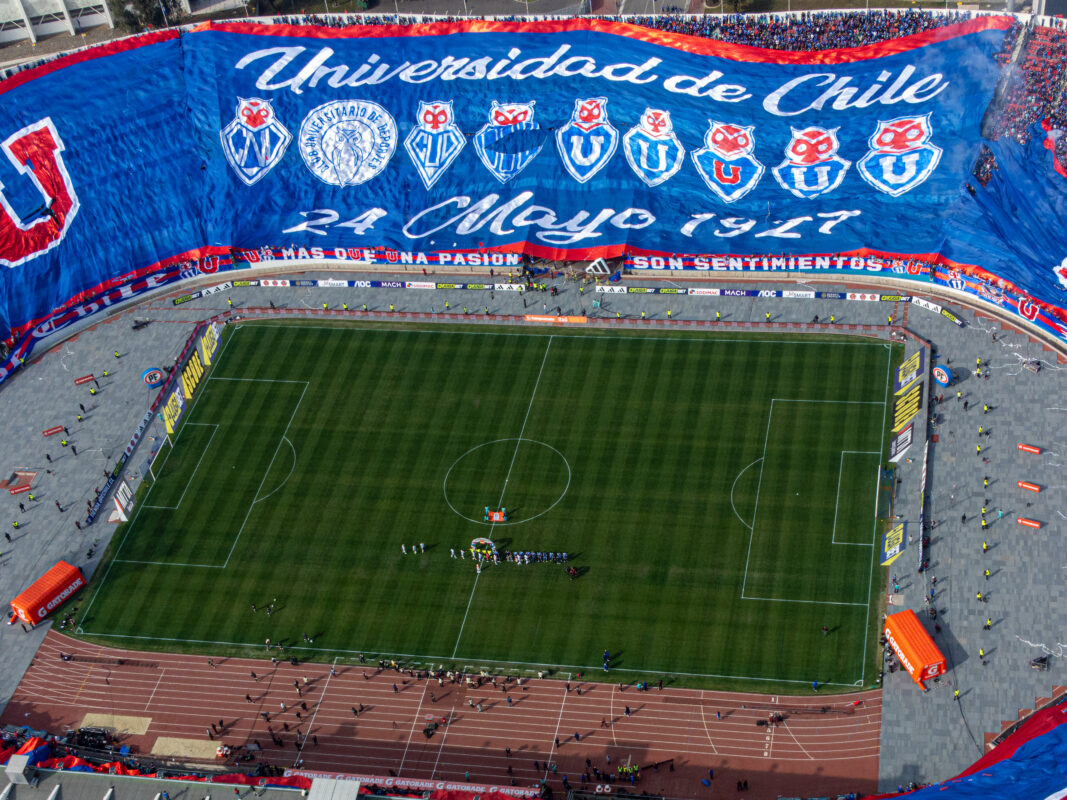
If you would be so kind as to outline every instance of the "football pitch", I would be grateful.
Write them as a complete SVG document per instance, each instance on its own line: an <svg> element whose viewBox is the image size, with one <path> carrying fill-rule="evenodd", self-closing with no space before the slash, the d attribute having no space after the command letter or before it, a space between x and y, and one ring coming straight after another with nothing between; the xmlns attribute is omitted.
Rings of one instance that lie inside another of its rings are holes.
<svg viewBox="0 0 1067 800"><path fill-rule="evenodd" d="M859 339L432 327L273 324L231 327L177 434L155 461L155 476L79 604L79 632L95 641L130 647L221 653L262 653L267 638L302 658L351 659L358 653L419 663L603 674L601 653L611 651L611 680L678 680L691 685L805 692L814 680L843 688L872 684L883 572L878 565L879 503L892 367L900 352L883 342ZM467 550L477 537L491 538L500 552L567 553L567 562L476 566ZM507 507L508 522L485 523L485 507Z"/></svg>

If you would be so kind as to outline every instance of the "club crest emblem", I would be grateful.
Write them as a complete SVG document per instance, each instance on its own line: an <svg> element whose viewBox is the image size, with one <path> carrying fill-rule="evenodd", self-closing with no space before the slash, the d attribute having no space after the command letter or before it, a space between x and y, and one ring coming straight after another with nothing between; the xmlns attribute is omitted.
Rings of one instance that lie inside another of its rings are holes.
<svg viewBox="0 0 1067 800"><path fill-rule="evenodd" d="M474 137L475 151L484 165L501 183L505 183L517 176L537 156L544 144L544 137L539 124L533 121L535 102L503 104L493 101L489 114L489 121Z"/></svg>
<svg viewBox="0 0 1067 800"><path fill-rule="evenodd" d="M785 149L785 160L772 170L781 187L800 198L809 199L831 192L840 184L852 163L836 155L840 145L836 135L837 128L830 130L814 126L802 129L791 128L793 136Z"/></svg>
<svg viewBox="0 0 1067 800"><path fill-rule="evenodd" d="M280 162L292 138L291 134L279 121L269 101L257 98L244 99L239 97L235 117L221 132L222 149L227 161L240 180L248 186L255 184Z"/></svg>
<svg viewBox="0 0 1067 800"><path fill-rule="evenodd" d="M642 113L639 123L623 136L623 151L630 168L651 188L666 182L678 172L684 161L685 150L674 131L669 111L648 108Z"/></svg>
<svg viewBox="0 0 1067 800"><path fill-rule="evenodd" d="M585 183L597 174L610 161L616 150L619 138L618 130L608 122L606 107L608 100L604 96L576 101L571 120L556 132L557 147L564 166L574 179L581 183Z"/></svg>
<svg viewBox="0 0 1067 800"><path fill-rule="evenodd" d="M426 188L431 188L444 173L466 145L466 139L455 122L452 101L433 101L428 103L420 101L417 116L417 125L404 140L404 145Z"/></svg>
<svg viewBox="0 0 1067 800"><path fill-rule="evenodd" d="M754 128L709 120L709 128L704 137L704 147L692 153L692 159L700 175L711 190L725 203L733 203L748 194L758 183L765 171L765 166L753 156L755 145Z"/></svg>
<svg viewBox="0 0 1067 800"><path fill-rule="evenodd" d="M918 117L906 117L880 122L869 142L871 149L856 165L862 178L875 189L895 197L909 191L924 182L939 164L943 150L929 141L932 134L929 114Z"/></svg>
<svg viewBox="0 0 1067 800"><path fill-rule="evenodd" d="M343 187L363 184L377 176L387 165L395 151L398 136L395 120L383 107L373 102L361 100L341 100L323 104L312 110L302 122L298 136L298 148L307 167L317 178L325 183Z"/></svg>

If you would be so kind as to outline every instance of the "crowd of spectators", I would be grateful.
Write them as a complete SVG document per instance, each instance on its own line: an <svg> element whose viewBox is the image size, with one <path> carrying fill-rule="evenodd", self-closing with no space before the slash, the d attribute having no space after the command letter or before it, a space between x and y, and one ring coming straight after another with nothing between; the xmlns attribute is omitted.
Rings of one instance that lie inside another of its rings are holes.
<svg viewBox="0 0 1067 800"><path fill-rule="evenodd" d="M658 30L771 49L813 51L871 44L965 21L973 16L968 12L958 11L940 14L917 10L887 10L868 12L808 12L794 15L742 14L712 15L691 15L676 13L679 9L669 7L656 16L600 16L596 19L627 23ZM275 24L315 25L324 26L421 24L429 22L458 22L482 17L378 14L290 15L274 17ZM519 21L541 17L491 16L494 21Z"/></svg>
<svg viewBox="0 0 1067 800"><path fill-rule="evenodd" d="M793 15L740 14L675 16L667 15L611 18L645 27L757 47L780 50L811 51L852 47L880 42L964 21L972 17L967 11L938 14L917 10L883 10L863 13L809 12Z"/></svg>
<svg viewBox="0 0 1067 800"><path fill-rule="evenodd" d="M1061 107L1064 98L1065 68L1067 61L1067 30L1036 25L1022 30L1017 24L1005 39L1005 44L998 56L999 61L1008 65L1005 75L1005 83L995 102L995 107L987 133L992 139L1009 138L1021 143L1028 142L1031 126L1050 117L1054 127L1063 128L1067 123L1067 116ZM1017 38L1020 34L1025 37L1021 51L1013 61Z"/></svg>

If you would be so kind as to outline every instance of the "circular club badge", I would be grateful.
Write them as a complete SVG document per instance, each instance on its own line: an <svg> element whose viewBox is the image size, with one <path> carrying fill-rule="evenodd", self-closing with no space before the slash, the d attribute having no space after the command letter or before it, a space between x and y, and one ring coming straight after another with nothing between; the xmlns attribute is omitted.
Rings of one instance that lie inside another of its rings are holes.
<svg viewBox="0 0 1067 800"><path fill-rule="evenodd" d="M144 371L142 375L142 381L150 388L156 388L164 383L165 375L163 370L157 367L152 367Z"/></svg>
<svg viewBox="0 0 1067 800"><path fill-rule="evenodd" d="M950 385L953 379L952 373L944 367L939 366L934 368L932 373L935 380L939 385L944 386Z"/></svg>
<svg viewBox="0 0 1067 800"><path fill-rule="evenodd" d="M307 167L318 179L326 183L343 187L363 184L376 176L385 168L395 151L398 137L395 120L383 107L373 102L360 100L345 100L326 103L312 110L301 124L298 139L298 148Z"/></svg>

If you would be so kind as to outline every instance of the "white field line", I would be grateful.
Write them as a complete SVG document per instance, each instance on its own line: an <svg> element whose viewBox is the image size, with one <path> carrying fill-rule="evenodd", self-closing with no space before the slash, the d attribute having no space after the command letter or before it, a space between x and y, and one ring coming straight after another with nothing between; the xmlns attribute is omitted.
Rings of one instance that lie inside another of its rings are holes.
<svg viewBox="0 0 1067 800"><path fill-rule="evenodd" d="M549 335L546 347L541 364L519 434L497 506L500 509L503 501L517 455L518 450L523 440L523 436L543 373L552 342L553 336ZM470 610L480 575L479 571L474 582L452 655L455 658ZM491 539L496 522L490 528L488 539Z"/></svg>
<svg viewBox="0 0 1067 800"><path fill-rule="evenodd" d="M292 379L268 379L244 377L223 377L209 377L208 380L217 381L253 382L278 383L292 383L296 384L307 383L307 381Z"/></svg>
<svg viewBox="0 0 1067 800"><path fill-rule="evenodd" d="M141 560L116 559L116 563L137 564L159 566L205 568L223 569L225 565L209 564L153 561Z"/></svg>
<svg viewBox="0 0 1067 800"><path fill-rule="evenodd" d="M757 597L746 596L742 599L757 601L772 602L781 602L822 605L849 606L856 606L860 607L868 605L864 603L836 601L814 600L809 600L786 598L779 598Z"/></svg>
<svg viewBox="0 0 1067 800"><path fill-rule="evenodd" d="M536 395L554 336L549 336L542 362L535 383L524 419L518 437L513 455L505 480L501 495L497 505L501 506L521 442Z"/></svg>
<svg viewBox="0 0 1067 800"><path fill-rule="evenodd" d="M762 460L763 459L757 459L742 469L735 478L730 491L730 498L731 506L736 516L743 525L752 531L752 526L747 523L742 519L733 502L733 495L736 484L738 480L749 468Z"/></svg>
<svg viewBox="0 0 1067 800"><path fill-rule="evenodd" d="M564 694L562 699L559 713L548 760L545 764L545 769L544 778L546 781L549 775L550 767L554 757L556 748L555 741L558 737L566 700L569 693L569 689L570 673L568 673Z"/></svg>
<svg viewBox="0 0 1067 800"><path fill-rule="evenodd" d="M754 505L752 525L750 527L750 535L748 548L746 558L741 595L741 599L745 599L745 588L747 584L747 574L750 560L751 550L754 534L759 495L762 482L762 476L765 466L765 460L775 399L772 398L768 415L768 420L765 433L765 438L763 450L761 457L761 466Z"/></svg>
<svg viewBox="0 0 1067 800"><path fill-rule="evenodd" d="M478 582L481 573L477 572L474 584L473 584L466 609L452 654L451 658L455 658L466 622Z"/></svg>
<svg viewBox="0 0 1067 800"><path fill-rule="evenodd" d="M157 474L161 474L164 467L174 450L174 446L175 442L171 442L170 448L165 455L163 462L155 472ZM182 425L182 429L189 426L206 426L215 425L215 423L186 422ZM147 506L151 508L166 508L161 506ZM157 480L153 475L153 485ZM155 467L154 461L150 467ZM181 431L179 431L178 436L181 436Z"/></svg>
<svg viewBox="0 0 1067 800"><path fill-rule="evenodd" d="M392 328L377 326L352 329L382 332L416 334L465 335L509 337L550 336L563 339L630 340L658 340L675 342L750 343L776 345L786 344L885 347L887 343L876 341L837 341L822 339L810 340L784 340L773 338L773 334L763 339L716 338L718 332L709 329L706 337L663 336L652 333L627 335L591 333L587 334L539 333L532 326L529 332L509 332L485 330L471 331L449 329L445 324L432 330L403 328ZM295 325L273 324L246 319L247 328L282 328L290 330L337 330L338 325ZM338 320L338 324L344 324L346 320ZM414 324L421 323L415 319Z"/></svg>
<svg viewBox="0 0 1067 800"><path fill-rule="evenodd" d="M177 504L173 506L150 506L151 508L165 510L177 510L180 506L206 454L209 449L214 437L218 431L219 426L215 423L195 423L200 426L212 426L214 430L209 438L209 442L205 446L201 456L196 465L193 472L190 476Z"/></svg>
<svg viewBox="0 0 1067 800"><path fill-rule="evenodd" d="M453 706L449 713L445 728L431 774L430 778L432 781L436 772L448 733L451 727L452 719L454 715L455 707Z"/></svg>
<svg viewBox="0 0 1067 800"><path fill-rule="evenodd" d="M300 748L298 750L296 762L294 762L294 769L297 763L300 759L301 755L308 738L312 735L313 729L318 712L324 702L329 683L333 675L333 669L326 677L326 679L319 701L316 705L315 710L309 723L308 728L301 742ZM336 665L336 657L333 664Z"/></svg>
<svg viewBox="0 0 1067 800"><path fill-rule="evenodd" d="M858 682L862 684L865 669L867 650L867 637L869 633L870 603L870 596L873 585L873 579L875 556L879 551L872 545L872 551L867 598L867 611L863 641L863 652L861 672ZM881 441L884 452L885 444L885 425L887 410L889 388L891 373L892 349L887 347L887 369L881 435ZM876 493L874 530L872 535L877 534L877 491Z"/></svg>
<svg viewBox="0 0 1067 800"><path fill-rule="evenodd" d="M766 452L775 402L822 403L861 404L865 405L878 403L867 401L849 401L813 400L782 398L772 398L765 438L763 456L764 462L761 466L749 543L742 586L741 599L769 602L789 602L805 604L842 606L867 606L869 615L869 603L860 603L836 601L810 600L805 600L782 598L752 597L745 594L745 588L747 584L747 576L758 506L759 495L765 463ZM885 412L883 404L883 425Z"/></svg>
<svg viewBox="0 0 1067 800"><path fill-rule="evenodd" d="M309 385L308 381L303 381L304 388L279 441L271 460L263 476L244 518L222 568L226 567L237 545L256 502L259 494L281 447L282 441L288 441L287 434L293 420L301 405Z"/></svg>
<svg viewBox="0 0 1067 800"><path fill-rule="evenodd" d="M715 745L706 721L704 705L703 700L705 691L701 690L700 693L698 705L700 709L702 723L709 742L712 748L713 754L718 755L718 751Z"/></svg>
<svg viewBox="0 0 1067 800"><path fill-rule="evenodd" d="M838 517L840 494L840 487L843 474L843 460L845 454L869 454L880 455L880 451L860 451L842 450L839 462L839 477L835 499L835 506L833 527L832 534L832 544L851 546L869 546L873 547L873 542L861 542L857 543L849 542L836 542L836 525ZM875 511L877 515L877 500L878 474L876 471L876 500Z"/></svg>
<svg viewBox="0 0 1067 800"><path fill-rule="evenodd" d="M772 402L816 403L839 404L879 405L883 404L878 401L835 400L811 399L781 398L773 398Z"/></svg>
<svg viewBox="0 0 1067 800"><path fill-rule="evenodd" d="M832 544L836 544L836 526L838 515L839 506L840 488L843 471L843 463L844 451L841 451L839 462L839 478L837 484L835 499L835 507L832 534Z"/></svg>
<svg viewBox="0 0 1067 800"><path fill-rule="evenodd" d="M253 504L264 501L283 488L295 470L297 456L294 445L292 443L286 436L282 436L283 440L288 443L291 449L293 457L293 462L290 471L280 484L268 494L261 498L254 500Z"/></svg>
<svg viewBox="0 0 1067 800"><path fill-rule="evenodd" d="M145 705L145 711L147 711L156 692L160 684L165 673L165 668L161 670L161 673Z"/></svg>
<svg viewBox="0 0 1067 800"><path fill-rule="evenodd" d="M423 687L416 713L413 719L412 725L407 738L401 761L397 770L397 775L402 776L403 767L409 747L411 742L411 738L415 731L416 726L419 724L419 719L422 705L425 698L426 691L431 681L428 680L423 683Z"/></svg>
<svg viewBox="0 0 1067 800"><path fill-rule="evenodd" d="M130 533L133 529L144 505L143 504L137 508L134 516L127 525L122 539L101 581L81 616L82 621L86 619L100 591L107 581L111 571ZM238 327L225 341L214 362L214 367L216 368L239 327ZM187 420L191 417L200 399L206 392L202 391L197 395L188 411ZM177 444L188 423L184 423L172 443L171 453ZM159 480L152 483L145 495L146 502Z"/></svg>
<svg viewBox="0 0 1067 800"><path fill-rule="evenodd" d="M615 667L614 672L624 673L703 678L715 678L810 685L810 680L711 673L692 673L673 670L639 669ZM81 635L145 641L224 646L257 649L262 648L262 642L242 642L219 640L210 640L83 631ZM353 656L375 650L379 656L410 660L416 663L432 664L447 661L450 657L437 654L401 653L377 651L372 648L354 649L307 647L290 646L288 650L327 653L347 654ZM600 666L511 661L495 659L481 659L467 658L466 661L477 662L487 665L501 665L513 667L527 667L529 672L550 668L558 671L571 670L584 672L601 670ZM854 687L856 683L841 683L826 681L823 685Z"/></svg>
<svg viewBox="0 0 1067 800"><path fill-rule="evenodd" d="M816 760L802 745L799 740L789 727L788 724L788 719L782 723L782 725L792 738L795 743L808 759L812 760Z"/></svg>

